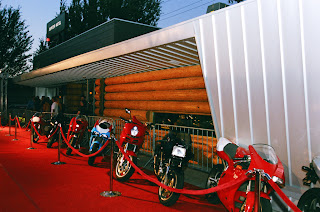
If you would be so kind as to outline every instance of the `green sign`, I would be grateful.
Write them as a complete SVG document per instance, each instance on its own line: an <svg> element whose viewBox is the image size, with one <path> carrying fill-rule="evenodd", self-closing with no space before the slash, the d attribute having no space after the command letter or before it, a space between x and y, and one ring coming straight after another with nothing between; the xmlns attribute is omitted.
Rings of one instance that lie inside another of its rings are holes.
<svg viewBox="0 0 320 212"><path fill-rule="evenodd" d="M57 17L49 22L47 24L47 37L49 38L59 33L65 29L65 13L63 13Z"/></svg>

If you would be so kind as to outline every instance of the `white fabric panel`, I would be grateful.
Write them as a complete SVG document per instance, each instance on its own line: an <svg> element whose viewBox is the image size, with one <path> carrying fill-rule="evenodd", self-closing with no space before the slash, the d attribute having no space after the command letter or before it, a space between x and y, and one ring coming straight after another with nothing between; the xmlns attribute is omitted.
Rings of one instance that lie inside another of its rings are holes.
<svg viewBox="0 0 320 212"><path fill-rule="evenodd" d="M316 143L320 134L320 80L320 61L318 57L320 49L320 30L318 26L320 15L317 11L320 5L320 1L314 0L307 1L297 0L251 0L208 14L193 21L200 60L208 93L211 109L216 116L215 121L222 136L234 141L245 144L258 143L270 144L274 147L284 166L288 185L296 188L302 186L302 178L306 175L301 169L301 165L307 165L313 156L320 151L320 147Z"/></svg>

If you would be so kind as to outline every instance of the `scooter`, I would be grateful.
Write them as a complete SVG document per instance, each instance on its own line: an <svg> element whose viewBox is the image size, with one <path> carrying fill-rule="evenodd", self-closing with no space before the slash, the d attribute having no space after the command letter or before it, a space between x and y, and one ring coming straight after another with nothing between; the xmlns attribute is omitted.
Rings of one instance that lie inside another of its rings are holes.
<svg viewBox="0 0 320 212"><path fill-rule="evenodd" d="M31 119L31 123L32 122L34 127L31 126L32 138L33 143L37 143L39 139L39 137L35 130L36 129L40 135L48 137L46 136L50 135L50 131L53 127L53 125L51 121L47 121L44 119L42 114L37 112L38 113L35 113Z"/></svg>
<svg viewBox="0 0 320 212"><path fill-rule="evenodd" d="M89 149L89 153L92 154L100 150L103 145L111 138L112 124L107 121L109 120L103 119L102 120L98 120L91 131L91 135L89 143L90 148ZM88 158L88 164L91 166L93 166L96 156L93 156ZM106 150L102 150L102 152L104 151Z"/></svg>
<svg viewBox="0 0 320 212"><path fill-rule="evenodd" d="M84 135L87 130L88 124L88 120L86 116L82 115L78 115L77 117L73 117L71 120L70 125L70 132L67 132L71 134L68 137L70 144L73 147L80 149L80 145L84 137ZM66 153L67 155L71 155L72 151L72 149L68 147Z"/></svg>
<svg viewBox="0 0 320 212"><path fill-rule="evenodd" d="M249 179L242 184L228 189L229 190L221 190L206 196L209 198L209 202L216 204L221 201L228 211L232 211L236 212L243 211L247 212L255 211L272 212L272 206L270 200L270 194L273 190L267 181L271 179L281 187L285 186L284 170L283 166L272 147L265 144L258 144L250 145L248 149L237 145L224 138L220 138L217 144L217 152L219 157L224 160L224 164L219 164L214 167L209 174L206 185L206 188L210 188L233 181L246 174Z"/></svg>
<svg viewBox="0 0 320 212"><path fill-rule="evenodd" d="M193 156L191 149L191 136L186 133L170 130L168 134L162 140L158 141L155 149L154 160L154 172L159 181L168 186L173 188L182 189L184 186L184 170L188 167L188 162ZM176 203L180 196L180 193L175 193L159 187L158 195L160 203L166 206L170 206Z"/></svg>
<svg viewBox="0 0 320 212"><path fill-rule="evenodd" d="M303 194L300 198L298 202L298 207L301 211L312 212L316 212L320 211L320 188L313 187L315 188L311 188L305 192ZM303 180L303 184L307 186L311 187L312 183L314 185L318 182L320 182L320 155L318 155L313 158L311 163L310 163L309 167L305 166L302 167L302 170L306 171L306 176Z"/></svg>
<svg viewBox="0 0 320 212"><path fill-rule="evenodd" d="M134 116L130 120L120 117L125 123L124 127L120 135L120 144L124 149L124 150L128 155L130 159L136 164L137 162L137 154L142 145L144 141L145 136L147 132L147 125L142 123ZM117 180L123 182L129 180L133 174L135 170L131 165L125 158L123 154L119 150L117 157L116 163L114 171L114 175ZM128 109L126 109L126 113L130 114L130 119L131 117L131 111Z"/></svg>

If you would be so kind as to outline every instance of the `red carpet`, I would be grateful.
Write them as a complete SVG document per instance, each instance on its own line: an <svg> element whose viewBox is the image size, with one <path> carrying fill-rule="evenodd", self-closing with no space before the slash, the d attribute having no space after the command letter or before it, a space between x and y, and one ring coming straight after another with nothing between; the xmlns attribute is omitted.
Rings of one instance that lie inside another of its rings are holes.
<svg viewBox="0 0 320 212"><path fill-rule="evenodd" d="M0 129L0 211L107 211L204 211L226 211L222 205L218 207L212 205L205 200L203 196L189 196L181 195L177 203L170 207L166 207L160 204L157 195L158 187L145 180L138 174L134 174L129 182L125 183L114 181L113 186L113 191L118 191L122 193L121 197L108 198L99 196L101 192L110 190L109 183L109 169L110 165L109 161L105 162L101 162L102 156L96 159L97 167L90 167L87 163L87 158L76 156L66 157L61 154L61 161L67 163L64 165L53 165L50 163L58 161L56 143L53 149L46 149L46 139L41 139L38 144L32 144L37 149L31 150L26 149L30 146L30 137L29 133L23 129L18 130L17 137L19 141L11 141L15 136L4 136L8 134L8 127ZM185 186L191 188L189 184ZM64 148L61 152L65 152Z"/></svg>

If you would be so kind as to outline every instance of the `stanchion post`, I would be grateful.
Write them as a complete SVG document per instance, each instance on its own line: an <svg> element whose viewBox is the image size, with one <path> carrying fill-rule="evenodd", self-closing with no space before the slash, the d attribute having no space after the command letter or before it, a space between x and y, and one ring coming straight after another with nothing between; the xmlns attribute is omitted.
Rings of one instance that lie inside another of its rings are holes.
<svg viewBox="0 0 320 212"><path fill-rule="evenodd" d="M2 115L0 111L0 126L1 128L2 126L2 122L1 121ZM1 131L3 130L0 128L0 132Z"/></svg>
<svg viewBox="0 0 320 212"><path fill-rule="evenodd" d="M33 122L31 120L30 123L31 127L30 134L30 147L26 149L33 150L31 149L35 149L33 146L33 129L34 131L32 124L33 126Z"/></svg>
<svg viewBox="0 0 320 212"><path fill-rule="evenodd" d="M14 139L11 140L13 141L17 141L18 140L17 137L17 114L15 117L15 132L14 137L15 135Z"/></svg>
<svg viewBox="0 0 320 212"><path fill-rule="evenodd" d="M11 133L11 113L9 113L9 134L5 135L8 136L12 136Z"/></svg>
<svg viewBox="0 0 320 212"><path fill-rule="evenodd" d="M112 135L111 140L111 151L110 156L111 160L110 161L111 165L110 172L110 191L103 191L103 192L99 194L104 197L116 197L121 195L121 193L117 191L113 191L113 160L114 144L114 139L115 141L114 135Z"/></svg>
<svg viewBox="0 0 320 212"><path fill-rule="evenodd" d="M58 149L58 161L51 163L54 165L61 165L66 164L65 162L61 162L60 159L60 155L61 141L62 140L61 137L61 124L58 125L59 129L59 134Z"/></svg>

